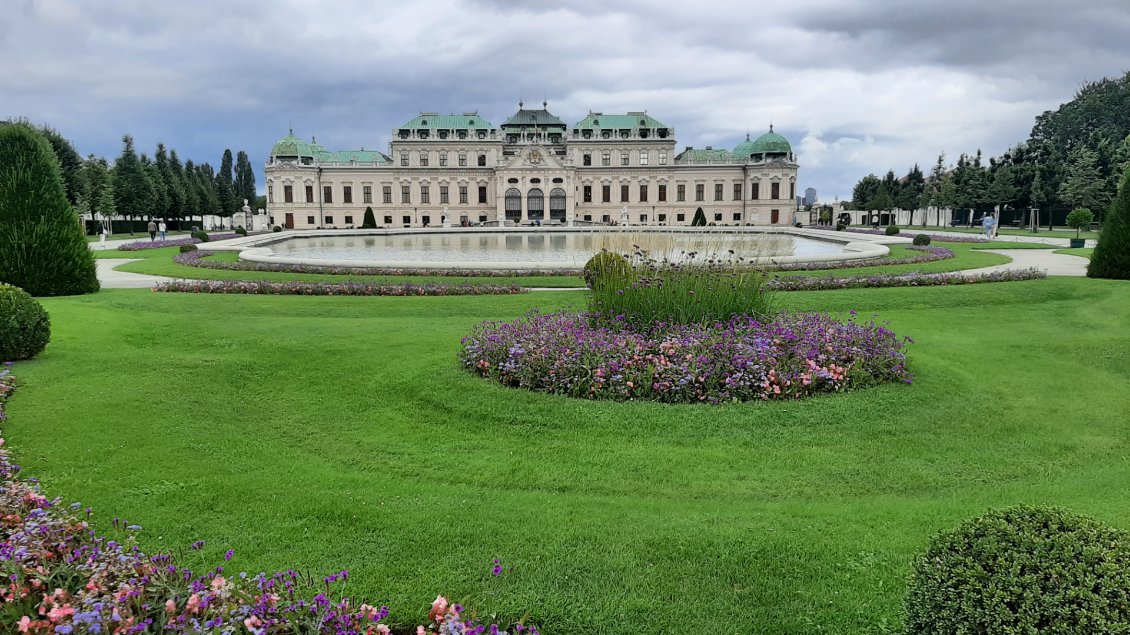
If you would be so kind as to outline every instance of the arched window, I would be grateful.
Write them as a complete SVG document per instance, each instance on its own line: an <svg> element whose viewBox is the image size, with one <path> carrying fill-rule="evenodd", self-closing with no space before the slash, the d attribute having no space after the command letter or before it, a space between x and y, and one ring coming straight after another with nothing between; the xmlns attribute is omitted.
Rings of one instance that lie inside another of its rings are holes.
<svg viewBox="0 0 1130 635"><path fill-rule="evenodd" d="M551 191L550 198L550 220L555 220L564 222L566 217L566 192L561 188L555 188Z"/></svg>
<svg viewBox="0 0 1130 635"><path fill-rule="evenodd" d="M542 190L538 188L534 188L528 191L527 200L527 208L530 221L539 221L544 219L544 209L545 203L544 194Z"/></svg>
<svg viewBox="0 0 1130 635"><path fill-rule="evenodd" d="M515 188L511 188L506 191L505 198L505 220L521 221L521 194L519 190Z"/></svg>

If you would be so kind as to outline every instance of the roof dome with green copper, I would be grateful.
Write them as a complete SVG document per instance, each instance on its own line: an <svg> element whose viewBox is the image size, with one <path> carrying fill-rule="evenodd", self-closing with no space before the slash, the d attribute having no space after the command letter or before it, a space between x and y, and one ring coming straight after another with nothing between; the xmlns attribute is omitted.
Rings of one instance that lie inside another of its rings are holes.
<svg viewBox="0 0 1130 635"><path fill-rule="evenodd" d="M292 130L288 135L275 143L270 154L275 157L313 157L314 153L310 144L294 136Z"/></svg>
<svg viewBox="0 0 1130 635"><path fill-rule="evenodd" d="M792 152L791 146L788 140L784 137L774 132L771 123L769 132L759 137L748 146L748 151L741 154L746 157L750 154L768 154L779 153L788 154ZM742 147L744 143L738 146ZM737 154L737 148L734 153Z"/></svg>
<svg viewBox="0 0 1130 635"><path fill-rule="evenodd" d="M754 148L755 142L750 140L750 135L747 133L745 140L736 146L733 151L733 156L737 158L747 158L756 151Z"/></svg>

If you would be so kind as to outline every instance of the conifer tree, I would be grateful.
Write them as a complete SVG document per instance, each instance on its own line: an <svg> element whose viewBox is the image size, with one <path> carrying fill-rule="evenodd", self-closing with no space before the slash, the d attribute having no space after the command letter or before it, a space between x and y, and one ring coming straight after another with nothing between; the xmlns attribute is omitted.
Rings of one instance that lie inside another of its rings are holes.
<svg viewBox="0 0 1130 635"><path fill-rule="evenodd" d="M1088 277L1130 280L1130 169L1126 169L1120 184L1118 194L1105 219L1100 237L1088 267L1087 273Z"/></svg>

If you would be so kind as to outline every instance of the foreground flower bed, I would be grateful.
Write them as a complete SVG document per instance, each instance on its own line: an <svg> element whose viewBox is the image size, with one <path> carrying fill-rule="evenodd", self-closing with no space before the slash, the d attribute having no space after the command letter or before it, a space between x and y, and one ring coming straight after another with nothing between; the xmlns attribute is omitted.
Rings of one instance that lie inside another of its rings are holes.
<svg viewBox="0 0 1130 635"><path fill-rule="evenodd" d="M196 238L188 237L184 238L167 240L140 240L120 245L117 249L121 251L136 251L159 248L195 244L200 244L202 241ZM221 234L209 234L209 240L224 240L241 237L241 235L236 233L223 233Z"/></svg>
<svg viewBox="0 0 1130 635"><path fill-rule="evenodd" d="M321 266L276 263L263 263L247 261L228 262L208 259L209 252L193 251L174 255L173 260L179 264L201 268L223 270L270 272L299 273L359 276L366 275L431 276L472 277L520 277L543 276L573 276L580 274L580 269L560 269L478 270L444 269L359 267Z"/></svg>
<svg viewBox="0 0 1130 635"><path fill-rule="evenodd" d="M412 629L386 626L391 610L386 606L361 602L341 594L350 573L342 571L320 578L290 570L273 574L226 573L224 565L192 571L177 554L144 554L136 544L135 535L141 528L115 518L113 524L122 536L98 536L87 522L93 511L76 503L65 507L58 498L48 499L34 479L21 478L0 436L0 571L4 584L0 589L0 632L42 635L195 633L200 634L232 634L389 635L394 634L441 635L507 632L468 616L463 607L438 596L427 615L428 625ZM16 386L8 363L0 369L0 421L4 420L4 405ZM537 627L514 622L511 633L538 633ZM203 540L192 545L193 552L204 548ZM232 560L234 551L224 553L224 562Z"/></svg>
<svg viewBox="0 0 1130 635"><path fill-rule="evenodd" d="M768 288L775 291L804 291L871 288L884 288L930 286L943 286L1042 279L1047 277L1046 271L1033 268L974 274L958 272L930 274L915 272L900 274L884 274L836 277L798 276L781 276L773 278L766 284Z"/></svg>
<svg viewBox="0 0 1130 635"><path fill-rule="evenodd" d="M158 284L154 289L155 292L227 294L300 295L331 296L440 296L463 295L513 295L527 292L526 288L516 285L469 284L417 284L413 283L383 284L356 282L325 283L292 281L284 282L258 281L229 281L180 280Z"/></svg>
<svg viewBox="0 0 1130 635"><path fill-rule="evenodd" d="M840 322L824 314L784 313L764 323L748 317L736 317L725 323L686 326L659 324L644 332L624 327L596 327L587 313L531 314L514 322L485 322L463 339L459 359L464 368L508 386L575 397L604 400L645 400L669 403L714 403L777 399L795 399L889 382L912 382L912 377L906 367L905 342L885 327L872 323Z"/></svg>

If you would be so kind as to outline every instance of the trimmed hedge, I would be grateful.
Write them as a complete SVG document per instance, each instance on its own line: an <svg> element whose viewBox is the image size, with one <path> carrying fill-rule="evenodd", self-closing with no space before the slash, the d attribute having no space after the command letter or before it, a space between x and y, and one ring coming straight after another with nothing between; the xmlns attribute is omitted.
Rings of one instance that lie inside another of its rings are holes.
<svg viewBox="0 0 1130 635"><path fill-rule="evenodd" d="M202 242L209 242L209 235L204 231L196 231L191 233L191 237L196 239Z"/></svg>
<svg viewBox="0 0 1130 635"><path fill-rule="evenodd" d="M93 254L85 240L82 227L66 196L57 159L48 141L29 126L17 123L0 123L0 281L19 287L34 296L54 296L92 293L99 289Z"/></svg>
<svg viewBox="0 0 1130 635"><path fill-rule="evenodd" d="M906 599L906 626L908 634L1006 633L1052 635L1130 632L1130 534L1106 526L1090 518L1062 508L1019 506L985 513L933 538L925 554L915 564Z"/></svg>
<svg viewBox="0 0 1130 635"><path fill-rule="evenodd" d="M7 284L0 284L0 362L31 359L43 351L50 339L50 322L48 314L38 302L23 290Z"/></svg>
<svg viewBox="0 0 1130 635"><path fill-rule="evenodd" d="M896 235L900 233L900 229L895 225L891 225L887 226L885 230L885 234L889 236Z"/></svg>
<svg viewBox="0 0 1130 635"><path fill-rule="evenodd" d="M918 246L929 246L932 241L930 236L926 234L917 234L913 239L913 245Z"/></svg>

